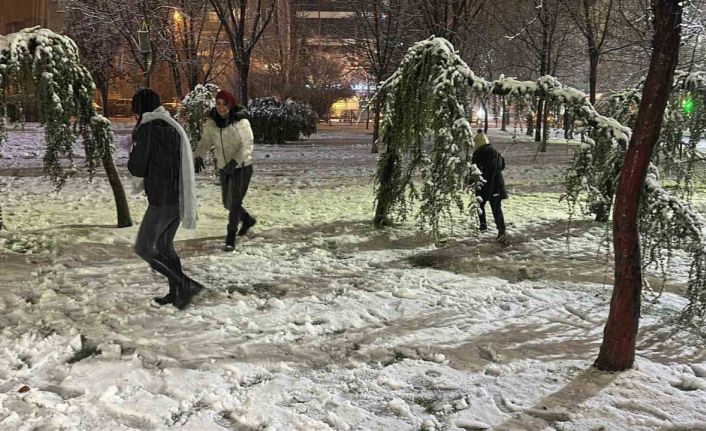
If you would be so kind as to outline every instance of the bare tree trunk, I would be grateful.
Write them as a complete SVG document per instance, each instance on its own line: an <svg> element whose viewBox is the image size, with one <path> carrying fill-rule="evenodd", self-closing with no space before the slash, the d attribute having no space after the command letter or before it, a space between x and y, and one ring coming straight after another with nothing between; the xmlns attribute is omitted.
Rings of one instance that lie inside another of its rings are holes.
<svg viewBox="0 0 706 431"><path fill-rule="evenodd" d="M375 99L374 107L375 111L374 115L373 134L373 141L372 146L371 153L376 154L379 152L379 142L380 116L380 111L382 107L382 95L378 95L378 98Z"/></svg>
<svg viewBox="0 0 706 431"><path fill-rule="evenodd" d="M108 102L109 94L109 84L102 80L96 79L96 86L97 86L101 96L102 110L102 114L105 118L109 118L110 113L109 112Z"/></svg>
<svg viewBox="0 0 706 431"><path fill-rule="evenodd" d="M640 313L640 304L642 283L640 237L637 224L640 202L651 157L658 140L665 108L669 97L681 39L681 21L682 9L680 0L652 0L655 33L653 40L653 51L632 137L627 150L616 193L616 200L613 215L613 228L615 263L615 282L608 320L604 330L604 338L595 366L601 370L614 371L625 370L633 366Z"/></svg>
<svg viewBox="0 0 706 431"><path fill-rule="evenodd" d="M543 113L543 121L542 136L540 148L540 152L545 152L547 151L549 132L548 121L549 111L549 107L545 102Z"/></svg>
<svg viewBox="0 0 706 431"><path fill-rule="evenodd" d="M2 207L0 204L0 231L4 230L5 228L4 222L3 219L3 214Z"/></svg>
<svg viewBox="0 0 706 431"><path fill-rule="evenodd" d="M589 49L589 100L593 106L596 100L597 76L597 72L600 54L597 50L593 49Z"/></svg>
<svg viewBox="0 0 706 431"><path fill-rule="evenodd" d="M541 97L537 103L537 114L535 130L534 129L535 135L535 142L541 142L542 138L542 128L544 117L544 101Z"/></svg>
<svg viewBox="0 0 706 431"><path fill-rule="evenodd" d="M509 115L507 111L508 109L508 105L505 96L502 96L501 99L502 112L501 123L501 130L503 131L507 131L507 124L509 120Z"/></svg>
<svg viewBox="0 0 706 431"><path fill-rule="evenodd" d="M132 226L132 222L129 208L124 190L110 152L103 157L102 162L109 182L113 191L114 197L116 203L117 217L118 223L117 227L119 228Z"/></svg>
<svg viewBox="0 0 706 431"><path fill-rule="evenodd" d="M534 134L533 116L531 112L529 113L528 113L525 119L526 121L526 135L529 136L533 136Z"/></svg>
<svg viewBox="0 0 706 431"><path fill-rule="evenodd" d="M177 59L177 62L171 63L169 64L172 74L173 83L176 95L179 101L183 100L184 96L181 83L181 73L179 69L179 64Z"/></svg>
<svg viewBox="0 0 706 431"><path fill-rule="evenodd" d="M101 91L102 111L102 115L107 118L109 118L110 114L109 106L108 89L105 90L107 91Z"/></svg>
<svg viewBox="0 0 706 431"><path fill-rule="evenodd" d="M489 116L487 106L485 102L486 101L481 101L481 104L483 108L484 112L484 133L487 134L488 130L488 120Z"/></svg>
<svg viewBox="0 0 706 431"><path fill-rule="evenodd" d="M249 67L249 63L244 63L238 67L239 74L240 80L240 103L247 106L248 100L248 94L249 90L248 85Z"/></svg>
<svg viewBox="0 0 706 431"><path fill-rule="evenodd" d="M374 219L374 225L379 228L389 224L388 214L391 196L392 192L389 190L391 183L392 176L398 158L398 154L388 148L385 148L386 154L383 156L384 160L384 166L379 180L380 186L378 189L376 211Z"/></svg>

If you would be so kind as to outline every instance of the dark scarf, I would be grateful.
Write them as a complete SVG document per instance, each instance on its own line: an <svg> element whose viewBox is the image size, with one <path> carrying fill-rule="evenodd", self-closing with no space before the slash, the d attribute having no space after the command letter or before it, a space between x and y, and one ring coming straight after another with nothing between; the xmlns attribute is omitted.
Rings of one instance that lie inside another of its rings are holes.
<svg viewBox="0 0 706 431"><path fill-rule="evenodd" d="M219 128L225 128L233 123L250 117L245 106L237 105L230 109L229 113L227 118L223 118L217 111L215 107L211 109L209 114Z"/></svg>

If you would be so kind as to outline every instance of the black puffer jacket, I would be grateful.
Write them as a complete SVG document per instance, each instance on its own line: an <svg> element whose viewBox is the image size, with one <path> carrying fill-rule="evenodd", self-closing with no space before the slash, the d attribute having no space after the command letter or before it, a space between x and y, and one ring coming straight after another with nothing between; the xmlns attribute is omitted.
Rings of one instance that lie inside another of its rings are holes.
<svg viewBox="0 0 706 431"><path fill-rule="evenodd" d="M474 151L472 158L472 163L476 164L481 171L482 175L486 182L481 189L475 193L485 200L489 200L494 196L499 196L502 200L508 197L506 190L502 171L505 167L505 161L501 154L493 147L489 143Z"/></svg>
<svg viewBox="0 0 706 431"><path fill-rule="evenodd" d="M139 125L133 133L133 139L135 143L129 156L128 167L130 174L136 177L144 178L144 184L149 203L153 205L173 205L179 203L180 171L181 156L180 149L181 138L178 131L162 120L155 120Z"/></svg>

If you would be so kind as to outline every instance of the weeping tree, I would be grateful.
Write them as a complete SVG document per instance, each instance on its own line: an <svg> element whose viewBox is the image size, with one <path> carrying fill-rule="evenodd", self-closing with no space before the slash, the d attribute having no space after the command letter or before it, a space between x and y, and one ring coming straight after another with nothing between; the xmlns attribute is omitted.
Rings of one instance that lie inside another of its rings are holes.
<svg viewBox="0 0 706 431"><path fill-rule="evenodd" d="M98 165L103 165L116 202L118 227L132 226L129 209L123 188L112 158L113 136L108 119L94 112L93 101L94 83L87 69L81 64L76 45L71 39L40 27L34 27L0 37L0 110L4 118L0 122L0 145L5 139L5 119L7 111L7 96L22 93L25 83L32 82L37 92L39 104L39 120L45 129L46 148L44 158L44 169L59 190L76 171L73 158L73 144L81 137L85 152L87 169L92 178Z"/></svg>
<svg viewBox="0 0 706 431"><path fill-rule="evenodd" d="M421 200L422 206L416 215L421 225L430 226L434 235L438 236L440 219L445 215L449 216L454 205L463 212L476 204L464 205L465 186L476 186L480 180L480 172L470 164L470 152L472 129L469 119L470 94L466 84L474 75L446 39L432 37L411 48L395 73L383 84L384 104L380 136L384 151L379 159L376 178L377 204L374 222L377 226L388 224L390 213L397 213L403 220L410 212L414 201ZM421 180L418 185L412 180L420 172Z"/></svg>
<svg viewBox="0 0 706 431"><path fill-rule="evenodd" d="M427 221L436 236L441 216L448 214L449 202L457 202L470 172L476 171L457 162L444 163L446 158L468 162L468 147L471 134L467 120L467 107L471 99L486 100L501 98L509 105L514 105L518 116L541 100L548 110L570 109L575 117L580 117L592 138L589 142L617 142L626 147L631 130L596 112L582 91L564 87L555 77L544 76L535 81L520 81L501 75L497 80L487 81L476 76L445 39L432 37L411 47L400 66L390 78L383 83L381 91L385 98L384 117L381 134L384 151L379 162L376 186L377 190L376 225L383 225L391 212L403 217L409 212L411 199L422 199L422 207L417 216L422 221ZM417 193L417 187L412 180L418 172L422 175L422 193ZM423 142L430 137L434 144L427 152L424 148ZM426 166L437 160L442 166ZM578 196L573 196L578 203Z"/></svg>
<svg viewBox="0 0 706 431"><path fill-rule="evenodd" d="M378 165L376 187L377 204L374 223L380 227L393 216L403 219L410 211L412 200L421 200L416 217L437 235L440 218L449 214L450 203L459 200L467 175L477 175L477 168L468 166L464 151L470 138L465 109L469 96L480 99L501 96L517 108L532 106L541 98L550 109L568 111L586 137L576 150L573 161L566 174L566 195L571 215L580 210L593 214L597 211L609 212L632 133L631 129L613 118L602 115L596 111L585 93L563 85L554 77L544 76L535 81L520 81L502 76L491 82L475 76L445 39L430 38L411 47L401 65L383 85L385 97L383 126L381 130L381 141L384 146ZM687 296L690 302L683 315L689 319L706 317L706 239L702 232L702 218L681 196L664 189L659 180L659 172L655 164L650 164L640 201L637 225L646 251L646 258L638 260L640 265L656 264L663 268L668 267L672 251L678 247L692 259ZM704 78L692 76L683 80L685 92L703 91ZM694 124L692 133L703 133L704 127ZM423 144L429 138L433 145L427 150ZM614 230L613 234L616 238L621 232Z"/></svg>

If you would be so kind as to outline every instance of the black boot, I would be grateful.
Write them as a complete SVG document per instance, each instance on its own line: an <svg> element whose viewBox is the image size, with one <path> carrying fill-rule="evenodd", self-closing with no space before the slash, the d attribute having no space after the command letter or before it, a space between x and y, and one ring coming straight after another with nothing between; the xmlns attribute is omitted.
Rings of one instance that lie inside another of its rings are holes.
<svg viewBox="0 0 706 431"><path fill-rule="evenodd" d="M158 255L150 260L150 266L158 272L168 278L170 285L173 284L175 289L172 304L180 310L186 307L191 301L194 294L188 281L191 280L182 273L179 268L172 267L168 258Z"/></svg>
<svg viewBox="0 0 706 431"><path fill-rule="evenodd" d="M204 288L204 286L200 283L190 278L188 278L189 287L193 296L198 295Z"/></svg>
<svg viewBox="0 0 706 431"><path fill-rule="evenodd" d="M182 310L190 304L192 299L194 295L194 291L191 289L187 278L184 278L183 282L179 283L177 287L174 301L171 303L180 310Z"/></svg>
<svg viewBox="0 0 706 431"><path fill-rule="evenodd" d="M224 251L232 251L235 249L236 237L236 231L234 230L228 230L227 233L225 240L225 244Z"/></svg>
<svg viewBox="0 0 706 431"><path fill-rule="evenodd" d="M181 310L191 303L191 300L203 290L204 286L198 282L184 275L182 283L177 286L175 297L172 303L175 307Z"/></svg>
<svg viewBox="0 0 706 431"><path fill-rule="evenodd" d="M246 215L239 230L237 234L238 236L242 236L246 235L250 228L256 224L256 219L249 215Z"/></svg>
<svg viewBox="0 0 706 431"><path fill-rule="evenodd" d="M170 281L169 286L169 292L167 295L160 297L154 297L153 299L157 304L162 305L170 304L174 302L176 293L176 288L174 283Z"/></svg>

